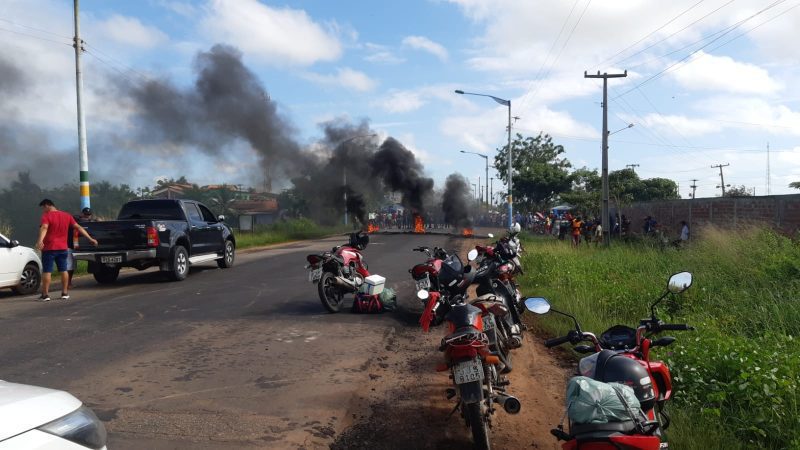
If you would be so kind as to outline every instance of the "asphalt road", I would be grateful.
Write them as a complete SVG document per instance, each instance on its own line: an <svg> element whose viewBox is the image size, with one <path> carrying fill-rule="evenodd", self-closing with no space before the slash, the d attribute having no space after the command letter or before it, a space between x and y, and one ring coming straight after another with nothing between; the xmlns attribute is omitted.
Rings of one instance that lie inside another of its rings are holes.
<svg viewBox="0 0 800 450"><path fill-rule="evenodd" d="M370 380L370 367L378 364L396 330L412 326L417 303L408 269L423 257L409 249L419 245L458 247L462 239L430 235L374 235L364 254L372 272L387 277L387 286L396 289L402 310L381 315L329 314L322 308L314 285L308 283L304 256L342 242L342 237L279 246L269 250L238 254L236 265L230 270L218 270L215 264L195 268L185 282L166 282L154 271L124 273L114 286L98 286L91 277L78 279L70 301L42 303L0 292L0 379L67 390L95 409L108 426L110 448L324 448L332 444L336 435L361 418L359 401Z"/></svg>

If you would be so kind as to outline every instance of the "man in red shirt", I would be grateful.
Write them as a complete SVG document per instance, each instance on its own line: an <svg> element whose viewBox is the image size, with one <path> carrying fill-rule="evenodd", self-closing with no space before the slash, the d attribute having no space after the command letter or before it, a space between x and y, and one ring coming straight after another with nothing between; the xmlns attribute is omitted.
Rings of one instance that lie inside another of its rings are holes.
<svg viewBox="0 0 800 450"><path fill-rule="evenodd" d="M39 301L50 301L49 290L54 263L61 273L62 289L61 300L69 300L69 282L67 268L68 246L67 242L70 225L96 246L98 242L91 237L85 229L78 224L70 214L57 210L53 202L48 199L43 199L39 205L43 211L38 240L35 247L42 251L42 293Z"/></svg>

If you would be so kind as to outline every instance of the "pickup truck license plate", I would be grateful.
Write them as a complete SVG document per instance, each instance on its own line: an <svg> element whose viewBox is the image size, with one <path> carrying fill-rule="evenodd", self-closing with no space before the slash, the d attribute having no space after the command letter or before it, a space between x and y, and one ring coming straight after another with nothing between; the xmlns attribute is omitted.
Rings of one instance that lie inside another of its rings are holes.
<svg viewBox="0 0 800 450"><path fill-rule="evenodd" d="M123 259L122 255L104 255L100 256L100 262L104 264L107 264L122 263Z"/></svg>
<svg viewBox="0 0 800 450"><path fill-rule="evenodd" d="M483 380L484 376L482 364L479 360L473 358L473 360L457 363L453 368L453 376L454 382L458 385Z"/></svg>
<svg viewBox="0 0 800 450"><path fill-rule="evenodd" d="M314 269L309 272L309 282L316 283L321 279L322 275L322 268L316 268L318 269Z"/></svg>

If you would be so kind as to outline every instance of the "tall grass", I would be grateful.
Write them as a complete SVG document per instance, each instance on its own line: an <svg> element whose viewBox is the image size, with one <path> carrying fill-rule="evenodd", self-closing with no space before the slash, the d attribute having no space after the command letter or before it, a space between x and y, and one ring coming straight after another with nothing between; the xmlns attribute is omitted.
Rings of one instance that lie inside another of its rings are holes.
<svg viewBox="0 0 800 450"><path fill-rule="evenodd" d="M241 249L261 246L297 240L320 238L327 235L346 232L348 228L342 226L334 227L327 227L321 226L307 219L296 219L288 221L275 223L270 225L257 227L253 232L242 232L236 233L236 239L237 247Z"/></svg>
<svg viewBox="0 0 800 450"><path fill-rule="evenodd" d="M767 230L755 229L728 231L710 228L701 233L694 242L682 249L662 249L644 244L617 244L608 249L589 247L572 249L567 242L535 239L527 242L528 253L524 257L525 275L519 280L526 294L547 297L555 308L576 315L584 328L598 333L615 324L634 326L649 313L649 305L664 291L668 277L673 273L686 270L694 274L694 284L688 291L659 306L659 317L665 320L697 326L697 332L673 332L679 341L655 355L668 361L674 378L675 390L673 404L676 420L669 434L674 447L679 449L800 448L800 440L794 436L800 425L800 349L797 340L800 330L800 244ZM568 321L554 314L535 320L535 326L546 336L563 335L571 327Z"/></svg>

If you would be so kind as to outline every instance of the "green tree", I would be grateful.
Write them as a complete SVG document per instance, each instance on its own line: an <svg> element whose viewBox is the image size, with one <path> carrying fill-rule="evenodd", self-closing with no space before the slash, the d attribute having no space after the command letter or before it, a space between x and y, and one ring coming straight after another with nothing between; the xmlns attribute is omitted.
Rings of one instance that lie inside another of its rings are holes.
<svg viewBox="0 0 800 450"><path fill-rule="evenodd" d="M745 197L753 195L750 189L746 188L746 186L743 185L739 186L734 186L725 190L725 197Z"/></svg>
<svg viewBox="0 0 800 450"><path fill-rule="evenodd" d="M800 189L800 181L795 181L797 182L791 182L789 185L790 188Z"/></svg>
<svg viewBox="0 0 800 450"><path fill-rule="evenodd" d="M561 193L571 190L572 179L568 170L572 165L563 155L565 151L564 147L553 143L552 138L548 135L540 133L537 137L527 137L517 134L511 145L512 155L513 189L514 203L525 209L532 210L546 209ZM495 159L495 166L501 180L507 180L507 164L508 146L499 149Z"/></svg>
<svg viewBox="0 0 800 450"><path fill-rule="evenodd" d="M571 186L570 190L566 192L562 192L559 196L562 201L573 206L576 211L581 211L587 214L596 215L599 213L601 184L601 178L596 169L590 169L583 167L572 172L571 177Z"/></svg>

